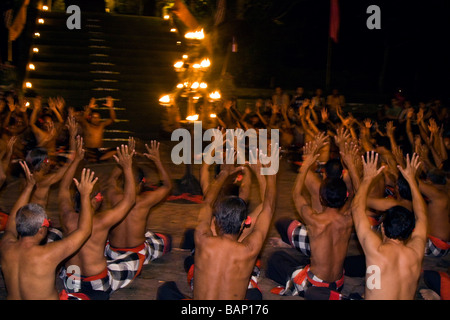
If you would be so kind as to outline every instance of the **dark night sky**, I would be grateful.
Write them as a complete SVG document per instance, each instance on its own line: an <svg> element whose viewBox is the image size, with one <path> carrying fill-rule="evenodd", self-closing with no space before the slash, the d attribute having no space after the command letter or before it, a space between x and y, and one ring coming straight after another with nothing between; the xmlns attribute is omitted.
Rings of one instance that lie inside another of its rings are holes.
<svg viewBox="0 0 450 320"><path fill-rule="evenodd" d="M338 43L332 45L332 67L331 86L350 91L388 93L402 86L412 98L421 99L436 95L447 95L450 82L449 34L450 30L450 1L446 0L414 1L398 0L340 0L341 23ZM262 35L264 28L253 23L251 36L243 39L244 45L246 41L266 43L267 56L274 65L270 71L276 83L288 87L294 87L298 84L307 87L324 87L327 56L329 19L329 0L278 0L273 2L271 12L267 14L272 22L271 28L272 38ZM381 30L369 30L366 26L366 21L370 15L366 13L367 7L374 4L381 8ZM384 69L384 81L379 81ZM279 23L273 23L274 18L278 18Z"/></svg>

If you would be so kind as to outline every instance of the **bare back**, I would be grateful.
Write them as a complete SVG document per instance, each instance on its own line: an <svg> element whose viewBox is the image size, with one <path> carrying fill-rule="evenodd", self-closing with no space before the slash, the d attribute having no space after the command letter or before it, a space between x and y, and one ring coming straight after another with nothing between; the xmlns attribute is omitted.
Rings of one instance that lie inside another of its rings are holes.
<svg viewBox="0 0 450 320"><path fill-rule="evenodd" d="M351 214L348 212L341 213L333 209L327 208L321 213L316 213L311 210L311 214L314 218L308 221L307 227L309 240L311 248L311 270L316 276L325 281L332 282L339 280L342 276L343 272L343 263L347 253L349 241L352 231L353 224Z"/></svg>
<svg viewBox="0 0 450 320"><path fill-rule="evenodd" d="M428 234L429 234L446 242L450 241L450 211L449 198L445 192L440 192L440 197L437 199L428 203Z"/></svg>
<svg viewBox="0 0 450 320"><path fill-rule="evenodd" d="M7 299L12 300L58 300L59 296L55 286L55 281L56 263L52 263L48 256L48 251L41 246L31 246L33 247L24 246L20 240L3 245L3 249L1 253L1 260L2 270L8 291Z"/></svg>
<svg viewBox="0 0 450 320"><path fill-rule="evenodd" d="M380 271L379 277L373 273L373 281L380 281L380 287L376 286L375 282L369 281L369 285L366 284L365 291L365 300L413 300L417 287L422 265L422 260L423 256L419 256L414 250L401 243L384 243L378 248L377 252L366 256L367 267L375 271Z"/></svg>
<svg viewBox="0 0 450 320"><path fill-rule="evenodd" d="M147 206L143 206L139 204L138 199L136 204L130 211L124 220L123 220L117 225L112 229L110 230L109 237L110 244L114 247L119 248L134 248L142 244L146 240L145 235L146 228L147 224L147 219L150 208Z"/></svg>
<svg viewBox="0 0 450 320"><path fill-rule="evenodd" d="M203 236L201 243L196 243L195 263L194 274L194 299L199 300L240 300L245 299L250 276L256 261L257 255L253 254L247 246L241 243L219 236Z"/></svg>

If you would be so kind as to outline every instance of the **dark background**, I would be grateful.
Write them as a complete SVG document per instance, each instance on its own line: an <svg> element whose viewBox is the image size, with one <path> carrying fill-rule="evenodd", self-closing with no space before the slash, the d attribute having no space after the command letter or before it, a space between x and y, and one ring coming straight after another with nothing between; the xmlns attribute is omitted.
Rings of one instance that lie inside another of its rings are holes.
<svg viewBox="0 0 450 320"><path fill-rule="evenodd" d="M339 42L332 44L331 73L330 89L337 88L347 96L365 100L382 99L390 96L400 86L411 99L420 100L437 97L444 98L448 91L449 83L449 61L450 1L446 0L419 1L386 0L340 0L340 21ZM237 85L245 87L268 87L281 86L287 89L293 89L297 86L304 86L309 92L319 87L325 89L328 46L329 20L329 0L279 0L275 1L255 0L245 12L243 20L236 20L229 16L227 21L219 27L223 36L221 40L224 48L233 35L237 39L239 52L233 55L229 71L233 74ZM367 7L374 4L381 8L381 30L369 30L365 24L370 14L366 13Z"/></svg>

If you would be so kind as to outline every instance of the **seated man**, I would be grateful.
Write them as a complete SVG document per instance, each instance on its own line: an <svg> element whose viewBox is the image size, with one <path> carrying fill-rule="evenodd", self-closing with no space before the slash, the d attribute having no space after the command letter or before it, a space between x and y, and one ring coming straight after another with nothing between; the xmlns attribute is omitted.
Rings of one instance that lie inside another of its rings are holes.
<svg viewBox="0 0 450 320"><path fill-rule="evenodd" d="M436 169L432 169L427 174L427 181L419 180L419 188L421 192L428 200L427 206L428 212L428 237L425 254L428 256L443 257L450 251L450 221L449 216L450 212L449 208L450 206L449 195L447 190L445 173Z"/></svg>
<svg viewBox="0 0 450 320"><path fill-rule="evenodd" d="M367 206L367 195L374 180L385 167L377 168L378 155L372 151L367 153L366 159L363 163L364 169L364 175L352 205L352 214L357 235L366 257L366 265L373 270L371 276L375 282L365 284L365 300L413 300L415 296L421 271L425 248L427 229L427 219L425 202L420 193L416 178L416 172L421 163L418 161L418 157L415 153L410 161L407 155L405 168L397 167L410 185L412 196L413 212L401 206L393 207L386 212L381 225L382 236L372 230L369 220L366 214Z"/></svg>
<svg viewBox="0 0 450 320"><path fill-rule="evenodd" d="M305 158L297 177L293 193L294 201L303 224L295 220L281 220L276 225L285 242L289 243L305 255L310 257L310 264L298 267L297 261L293 261L290 257L276 252L269 258L266 276L286 287L274 288L271 292L282 295L297 295L304 296L309 287L314 286L327 287L334 291L338 299L340 299L339 293L342 289L344 280L344 272L343 267L353 226L347 194L347 188L345 183L342 179L330 178L323 180L320 190L320 197L324 208L322 212L315 211L302 194L306 176L310 168L319 156L318 151L324 142L320 140L306 144L304 151Z"/></svg>
<svg viewBox="0 0 450 320"><path fill-rule="evenodd" d="M240 236L238 241L243 240L253 227L252 221L256 221L257 218L261 211L262 205L264 198L266 186L266 178L260 174L261 164L258 160L256 164L249 164L250 169L244 167L243 172L245 169L244 178L246 174L248 177L252 171L255 175L259 184L261 203L256 206L248 216L245 222L245 228ZM250 190L243 192L233 187L236 186L235 175L239 176L242 172L237 172L226 179L217 197L217 204L223 199L227 199L233 196L238 197L246 203L247 208L249 208L248 197ZM185 233L182 248L185 249L191 249L191 255L186 258L184 263L185 271L188 272L188 281L193 291L194 285L194 266L195 244L194 237L195 229L188 229ZM262 300L262 294L258 287L258 282L260 275L260 259L258 259L253 269L246 296L246 300ZM212 222L211 227L213 234L216 234L216 226L213 220ZM247 177L245 183L250 184L251 178ZM244 189L251 189L248 184ZM253 157L253 151L249 152ZM206 167L204 163L202 167ZM204 193L207 194L207 189ZM208 187L209 185L209 178L208 180Z"/></svg>
<svg viewBox="0 0 450 320"><path fill-rule="evenodd" d="M86 108L84 114L78 119L82 125L84 134L83 138L85 141L88 160L95 162L106 160L112 157L115 153L114 149L102 150L104 133L106 127L112 125L116 120L116 114L114 108L114 103L112 97L108 97L104 105L108 107L110 115L110 119L102 120L99 112L93 112L92 110L97 107L95 98L91 99L89 104Z"/></svg>
<svg viewBox="0 0 450 320"><path fill-rule="evenodd" d="M244 231L247 218L247 204L237 196L224 197L217 202L217 197L223 185L229 176L243 169L232 164L223 165L221 171L209 187L199 214L199 222L195 230L194 236L196 255L194 273L194 300L230 300L245 299L253 269L267 234L275 208L276 192L276 173L271 172L267 179L264 201L258 214L252 223L252 227ZM168 282L158 289L158 298L174 291L170 298L181 299L185 297L179 292L173 282ZM276 148L277 153L273 155L276 159L279 155L279 149Z"/></svg>
<svg viewBox="0 0 450 320"><path fill-rule="evenodd" d="M159 142L151 141L150 146L145 145L148 153L144 153L145 157L154 163L161 177L162 185L153 191L149 191L141 192L140 184L135 189L135 193L136 201L126 217L114 226L109 233L109 242L106 247L105 252L108 259L113 260L128 252L137 252L140 260L138 275L143 266L156 259L160 258L171 250L171 235L153 232L147 229L147 224L150 213L150 209L163 200L168 194L173 186L170 178L160 159ZM107 196L113 205L124 198L124 193L117 184L114 172L108 184ZM130 144L134 145L134 140L130 140Z"/></svg>
<svg viewBox="0 0 450 320"><path fill-rule="evenodd" d="M114 156L118 164L123 168L125 179L125 193L122 200L109 209L94 213L92 232L91 236L76 253L67 260L61 274L67 294L72 298L107 300L112 292L129 284L137 275L139 264L139 256L135 253L121 256L121 260L110 260L105 257L105 247L110 229L124 218L131 208L135 201L135 194L132 170L132 160L134 149L129 151L127 146L122 145ZM72 198L70 194L70 187L72 179L80 161L84 158L84 151L82 147L82 139L78 136L76 156L61 183L58 197L64 236L70 235L78 225L79 214L72 204ZM77 279L78 283L73 283L72 279Z"/></svg>
<svg viewBox="0 0 450 320"><path fill-rule="evenodd" d="M216 203L217 196L224 182L229 175L241 169L227 164L218 176L205 197L204 204L200 211L199 220L194 236L196 252L194 275L194 300L233 300L245 298L250 278L258 256L265 240L275 208L276 192L276 174L272 173L266 177L266 187L264 199L260 213L252 224L252 229L244 232L248 234L240 241L244 229L247 216L247 206L243 200L234 196L223 198ZM211 221L215 227L215 235L211 229Z"/></svg>
<svg viewBox="0 0 450 320"><path fill-rule="evenodd" d="M82 205L79 217L79 227L74 229L72 233L62 240L41 245L42 240L46 239L49 223L45 210L40 206L32 203L27 204L35 183L33 177L25 163L22 161L21 165L25 172L27 179L27 185L12 209L0 247L1 264L6 286L8 293L7 299L16 300L56 300L60 298L55 285L55 274L61 262L76 252L89 237L92 229L92 211L89 204L89 196L97 179L94 179L94 172L84 169L80 181L75 180L75 184L81 195Z"/></svg>

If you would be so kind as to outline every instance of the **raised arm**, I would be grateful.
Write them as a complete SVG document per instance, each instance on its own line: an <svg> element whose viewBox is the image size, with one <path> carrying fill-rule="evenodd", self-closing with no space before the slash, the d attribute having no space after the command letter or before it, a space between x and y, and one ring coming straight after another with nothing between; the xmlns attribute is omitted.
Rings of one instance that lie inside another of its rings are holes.
<svg viewBox="0 0 450 320"><path fill-rule="evenodd" d="M252 232L241 242L247 245L252 250L255 255L259 254L265 240L272 220L273 214L275 210L276 205L277 183L277 172L270 172L266 177L266 186L265 191L264 198L261 210L257 217L256 221L254 223ZM276 152L275 157L279 157L279 148L275 148Z"/></svg>
<svg viewBox="0 0 450 320"><path fill-rule="evenodd" d="M154 141L150 141L150 146L146 145L147 153L144 153L144 156L155 164L161 181L162 181L162 185L154 191L145 193L144 195L140 196L140 205L147 206L151 207L163 200L169 193L172 188L172 181L167 171L161 161L159 148L160 144L159 142L152 140Z"/></svg>
<svg viewBox="0 0 450 320"><path fill-rule="evenodd" d="M305 180L308 172L311 167L315 162L320 155L319 151L325 142L326 137L323 132L316 140L308 143L303 147L303 162L296 179L293 190L293 198L297 211L302 219L304 219L303 212L304 205L309 207L309 203L305 198L302 193L303 188L305 184Z"/></svg>
<svg viewBox="0 0 450 320"><path fill-rule="evenodd" d="M340 147L340 154L344 163L348 170L353 187L354 192L359 189L361 178L358 172L358 164L359 158L359 146L355 143L351 142L349 143L345 142L342 150Z"/></svg>
<svg viewBox="0 0 450 320"><path fill-rule="evenodd" d="M53 112L60 123L64 123L60 110L62 110L62 106L59 105L62 104L63 104L63 100L60 100L63 98L49 98L48 101L49 107L52 112Z"/></svg>
<svg viewBox="0 0 450 320"><path fill-rule="evenodd" d="M107 97L105 105L104 103L103 105L108 107L109 108L110 118L106 120L103 124L104 126L108 126L115 122L116 118L116 114L114 108L114 102L112 98L113 97Z"/></svg>
<svg viewBox="0 0 450 320"><path fill-rule="evenodd" d="M227 164L222 165L222 169L214 181L209 187L207 192L204 196L203 204L200 210L198 218L198 223L196 228L195 237L196 239L200 239L204 236L212 236L211 225L211 221L213 212L213 208L216 201L219 193L228 177L234 173L242 170L242 167L233 167L235 165Z"/></svg>
<svg viewBox="0 0 450 320"><path fill-rule="evenodd" d="M373 151L366 153L367 161L362 157L364 172L363 178L352 203L352 214L356 232L360 243L365 253L377 250L382 241L380 237L371 229L371 225L366 214L367 203L367 199L370 187L375 178L379 175L384 168L383 166L378 169L377 170L378 154Z"/></svg>
<svg viewBox="0 0 450 320"><path fill-rule="evenodd" d="M11 210L9 216L6 227L5 228L5 232L3 236L2 241L9 239L13 239L13 240L17 239L18 234L16 228L16 214L19 209L25 205L29 203L30 198L36 182L35 182L34 178L25 161L21 161L20 164L24 172L26 179L26 184L24 189L16 201Z"/></svg>
<svg viewBox="0 0 450 320"><path fill-rule="evenodd" d="M117 153L113 156L116 161L122 168L124 175L124 191L122 199L110 209L104 211L99 214L98 219L104 228L108 229L123 219L135 203L136 199L136 189L132 169L132 160L135 150L129 150L128 145L121 145L121 147L117 147Z"/></svg>
<svg viewBox="0 0 450 320"><path fill-rule="evenodd" d="M70 191L70 187L72 183L74 176L79 164L84 158L85 152L83 148L83 138L77 135L76 142L76 149L74 159L68 168L60 182L58 193L58 202L61 215L62 214L73 211L72 203L72 199Z"/></svg>
<svg viewBox="0 0 450 320"><path fill-rule="evenodd" d="M406 157L406 167L404 168L398 165L398 168L410 186L412 196L413 210L416 220L415 227L412 233L411 238L407 245L415 250L417 254L423 256L426 241L427 231L427 209L426 204L420 192L416 177L416 173L419 168L421 163L417 154L413 154L412 158L409 160L409 153Z"/></svg>
<svg viewBox="0 0 450 320"><path fill-rule="evenodd" d="M93 217L93 210L90 201L90 195L95 184L98 180L94 172L89 169L84 168L81 173L80 181L74 178L73 181L80 194L81 206L78 223L78 228L66 236L61 240L52 242L46 245L46 248L50 254L49 256L56 261L60 261L71 255L78 250L91 235L93 223L92 221Z"/></svg>
<svg viewBox="0 0 450 320"><path fill-rule="evenodd" d="M31 128L34 133L38 133L42 131L41 130L36 124L37 119L38 117L38 113L40 112L42 104L41 97L36 97L34 100L34 107L30 118L30 122L29 124Z"/></svg>

